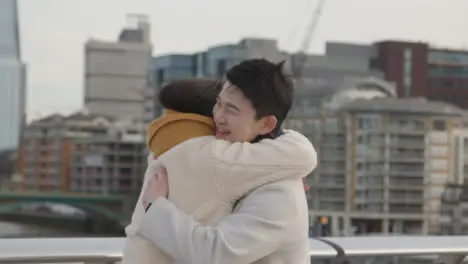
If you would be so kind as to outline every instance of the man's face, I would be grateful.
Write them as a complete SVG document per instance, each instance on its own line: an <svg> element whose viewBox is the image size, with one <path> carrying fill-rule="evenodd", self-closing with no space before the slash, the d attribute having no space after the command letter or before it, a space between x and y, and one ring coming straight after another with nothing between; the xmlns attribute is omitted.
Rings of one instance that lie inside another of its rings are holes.
<svg viewBox="0 0 468 264"><path fill-rule="evenodd" d="M214 121L216 125L216 138L221 139L228 140L232 142L250 142L258 136L268 134L275 128L277 120L274 116L266 116L256 120L256 112L250 100L246 98L240 89L226 81L221 92L220 93L216 104L213 109Z"/></svg>

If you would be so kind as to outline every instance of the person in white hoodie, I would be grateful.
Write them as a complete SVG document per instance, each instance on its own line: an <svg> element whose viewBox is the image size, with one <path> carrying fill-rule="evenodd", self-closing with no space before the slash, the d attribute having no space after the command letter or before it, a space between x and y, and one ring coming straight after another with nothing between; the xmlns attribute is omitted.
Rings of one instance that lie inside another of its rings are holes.
<svg viewBox="0 0 468 264"><path fill-rule="evenodd" d="M206 227L222 223L223 219L231 213L234 204L243 196L260 187L269 184L290 182L302 186L301 178L311 172L316 167L316 154L310 142L298 132L281 130L282 123L291 108L293 94L292 85L282 73L282 64L277 65L263 59L246 61L231 69L228 73L226 82L213 109L217 140L208 136L188 140L167 151L156 160L155 167L163 165L169 175L169 200ZM135 245L133 254L127 252L124 256L124 263L226 263L224 256L215 261L209 260L204 253L193 259L193 254L186 254L185 258L158 244L149 247L148 243L136 243L138 235L155 242L148 234L160 232L166 227L158 225L157 219L147 219L153 212L153 191L161 187L159 182L155 188L154 179L150 177L147 194L143 195L139 210L139 216L145 207L149 210L147 215L134 217L132 223L137 232L128 235L127 241ZM176 236L170 237L165 236L164 240L172 240L176 245L180 243ZM300 235L295 240L304 246L304 236ZM156 246L173 258L162 257ZM244 263L241 259L233 258L232 263ZM308 259L307 251L298 258ZM147 174L155 174L155 170L150 169ZM307 238L307 222L304 231ZM284 239L277 238L275 244ZM144 228L149 222L153 225ZM303 188L299 189L304 197ZM164 180L164 172L160 175ZM160 201L156 198L154 204ZM213 252L217 255L223 252ZM204 240L210 237L204 236Z"/></svg>

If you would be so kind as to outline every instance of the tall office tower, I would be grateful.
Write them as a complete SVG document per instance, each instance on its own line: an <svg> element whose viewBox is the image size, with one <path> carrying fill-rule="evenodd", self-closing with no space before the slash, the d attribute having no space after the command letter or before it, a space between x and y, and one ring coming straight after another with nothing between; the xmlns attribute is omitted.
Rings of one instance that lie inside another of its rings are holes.
<svg viewBox="0 0 468 264"><path fill-rule="evenodd" d="M0 124L0 150L13 150L18 148L21 133L25 120L25 91L26 87L25 76L25 65L21 60L17 4L17 0L1 0L0 3Z"/></svg>
<svg viewBox="0 0 468 264"><path fill-rule="evenodd" d="M143 117L143 105L144 93L147 86L148 66L151 58L152 46L149 37L150 26L148 20L145 16L137 15L132 15L128 18L136 20L135 26L126 28L121 31L117 42L90 40L85 44L85 84L84 101L87 108L93 114L103 115L111 117L128 118L140 121Z"/></svg>

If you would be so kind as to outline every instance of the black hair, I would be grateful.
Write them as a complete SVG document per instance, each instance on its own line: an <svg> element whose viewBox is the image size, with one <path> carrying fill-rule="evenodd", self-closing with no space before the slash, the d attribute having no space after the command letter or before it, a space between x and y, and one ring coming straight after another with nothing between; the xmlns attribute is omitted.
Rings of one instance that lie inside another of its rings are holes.
<svg viewBox="0 0 468 264"><path fill-rule="evenodd" d="M293 103L294 87L290 78L283 73L284 61L276 64L265 59L250 59L242 62L234 66L227 72L226 77L230 84L235 86L240 89L246 98L250 100L256 112L256 118L259 119L266 116L272 115L276 117L277 121L277 125L267 137L274 138L281 134L281 127L288 114L291 109Z"/></svg>
<svg viewBox="0 0 468 264"><path fill-rule="evenodd" d="M158 98L161 105L165 108L180 112L198 114L210 117L213 117L213 108L216 103L218 94L219 94L222 88L222 84L220 81L211 79L194 79L187 79L174 81L162 87L159 93Z"/></svg>

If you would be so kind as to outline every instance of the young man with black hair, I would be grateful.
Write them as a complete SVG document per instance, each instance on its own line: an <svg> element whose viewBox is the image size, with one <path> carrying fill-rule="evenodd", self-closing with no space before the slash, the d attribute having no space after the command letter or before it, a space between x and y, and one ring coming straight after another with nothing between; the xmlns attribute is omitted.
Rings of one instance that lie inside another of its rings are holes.
<svg viewBox="0 0 468 264"><path fill-rule="evenodd" d="M218 102L213 110L214 114L214 118L218 132L217 137L223 139L231 141L256 141L266 138L276 138L282 133L281 127L289 112L292 106L293 98L293 86L291 82L283 73L283 68L284 62L278 64L274 64L266 60L249 60L235 66L228 71L226 75L227 79L218 98Z"/></svg>
<svg viewBox="0 0 468 264"><path fill-rule="evenodd" d="M176 263L193 263L197 264L220 263L288 263L301 264L310 263L308 236L308 210L302 180L298 177L267 184L254 190L240 201L234 209L233 213L225 217L216 226L205 226L197 222L190 216L182 212L172 203L165 198L168 194L167 176L163 171L151 179L142 198L151 205L139 225L137 232L173 258ZM275 64L263 59L246 60L227 71L227 79L213 109L217 138L235 142L255 142L267 138L272 139L282 135L281 126L291 108L293 99L293 86L283 72L283 63ZM275 159L275 152L270 155Z"/></svg>

